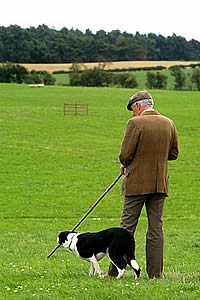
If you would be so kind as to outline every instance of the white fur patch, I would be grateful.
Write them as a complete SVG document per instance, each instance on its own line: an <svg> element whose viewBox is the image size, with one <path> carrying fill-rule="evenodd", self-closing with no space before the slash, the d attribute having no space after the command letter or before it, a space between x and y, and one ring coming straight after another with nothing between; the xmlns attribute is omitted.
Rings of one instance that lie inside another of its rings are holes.
<svg viewBox="0 0 200 300"><path fill-rule="evenodd" d="M65 241L62 245L64 248L68 250L69 246L69 242L70 241L66 240Z"/></svg>
<svg viewBox="0 0 200 300"><path fill-rule="evenodd" d="M76 243L77 245L78 237L77 239L78 234L74 233L69 233L67 237L67 241L66 239L65 241L62 245L64 248L70 251L73 251L75 255L76 254L78 257L79 255L79 254L77 250Z"/></svg>
<svg viewBox="0 0 200 300"><path fill-rule="evenodd" d="M92 267L90 269L90 273L89 273L91 277L94 273L97 273L100 278L103 278L103 274L101 270L97 260L94 254L93 256L89 258L90 263L91 261Z"/></svg>
<svg viewBox="0 0 200 300"><path fill-rule="evenodd" d="M130 262L132 267L133 267L134 270L135 268L138 272L139 268L137 261L133 259L134 260L130 260L132 261Z"/></svg>
<svg viewBox="0 0 200 300"><path fill-rule="evenodd" d="M118 272L118 276L115 278L120 279L122 277L125 271L125 269L122 269L122 270L118 268L117 267Z"/></svg>

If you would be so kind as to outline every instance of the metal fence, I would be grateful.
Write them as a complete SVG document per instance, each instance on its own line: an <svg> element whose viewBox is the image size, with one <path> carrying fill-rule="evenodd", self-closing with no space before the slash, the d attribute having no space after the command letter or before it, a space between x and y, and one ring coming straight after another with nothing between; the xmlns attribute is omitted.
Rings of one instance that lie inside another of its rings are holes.
<svg viewBox="0 0 200 300"><path fill-rule="evenodd" d="M64 104L64 115L88 115L88 104Z"/></svg>

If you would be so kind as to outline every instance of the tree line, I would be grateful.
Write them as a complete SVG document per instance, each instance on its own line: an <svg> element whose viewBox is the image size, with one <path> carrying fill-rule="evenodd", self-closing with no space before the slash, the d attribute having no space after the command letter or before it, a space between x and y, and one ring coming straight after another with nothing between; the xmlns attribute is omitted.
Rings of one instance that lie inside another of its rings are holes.
<svg viewBox="0 0 200 300"><path fill-rule="evenodd" d="M70 85L75 86L114 86L126 88L137 88L138 84L136 76L129 72L109 72L104 70L104 66L100 65L89 70L81 71L78 65L74 64L71 69L71 72L69 73L70 81ZM179 66L172 66L170 70L171 75L174 79L173 89L178 90L190 89L191 90L200 90L200 68L191 68L191 72L187 75L183 68ZM153 72L149 70L146 74L146 80L145 84L148 89L166 89L168 77L159 71ZM187 76L189 76L190 87L186 86Z"/></svg>
<svg viewBox="0 0 200 300"><path fill-rule="evenodd" d="M0 26L0 62L27 63L70 63L110 61L152 60L200 60L200 42L194 39L187 41L184 37L175 35L166 37L152 33L146 34L141 34L137 32L133 34L116 30L109 32L100 30L95 33L87 29L84 33L77 29L68 29L64 27L60 30L43 25L37 27L23 28L16 25L11 25L7 27Z"/></svg>
<svg viewBox="0 0 200 300"><path fill-rule="evenodd" d="M54 85L56 80L55 79L49 72L45 71L35 71L33 70L29 72L24 66L17 64L8 63L4 64L0 64L0 82L3 83L15 83L22 84L20 83L31 84L38 84L42 83L46 85Z"/></svg>
<svg viewBox="0 0 200 300"><path fill-rule="evenodd" d="M76 64L73 64L69 73L70 83L68 83L72 86L109 87L137 88L138 84L136 76L130 72L110 72L104 70L105 65L100 64L92 69L80 70L80 66ZM36 84L43 83L46 85L54 85L56 81L52 74L46 71L33 71L29 72L25 67L18 64L7 63L0 65L0 82L9 83L15 83ZM165 89L167 85L167 76L158 71L156 72L148 71L146 77L146 86L150 89ZM187 89L186 82L187 76L182 67L176 66L171 67L171 74L174 78L174 89L178 90ZM190 85L189 89L193 89L200 90L200 68L196 68L198 67L192 69L189 75L190 79Z"/></svg>

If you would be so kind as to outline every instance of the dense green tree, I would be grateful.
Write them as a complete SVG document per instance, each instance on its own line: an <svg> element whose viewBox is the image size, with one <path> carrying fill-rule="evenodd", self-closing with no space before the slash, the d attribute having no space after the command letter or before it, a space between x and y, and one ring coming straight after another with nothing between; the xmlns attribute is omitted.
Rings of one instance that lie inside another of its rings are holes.
<svg viewBox="0 0 200 300"><path fill-rule="evenodd" d="M69 76L70 80L70 85L75 86L80 86L81 84L81 73L80 68L77 64L73 64L71 68Z"/></svg>
<svg viewBox="0 0 200 300"><path fill-rule="evenodd" d="M125 79L123 86L121 87L128 88L136 88L138 85L137 81L135 76L130 74L130 75L127 76L126 81Z"/></svg>
<svg viewBox="0 0 200 300"><path fill-rule="evenodd" d="M24 82L25 79L28 73L27 69L24 67L23 66L9 63L8 63L0 66L0 82L11 83L20 83Z"/></svg>
<svg viewBox="0 0 200 300"><path fill-rule="evenodd" d="M75 86L113 86L113 85L122 87L127 88L134 88L137 86L137 82L135 76L127 73L122 73L118 74L105 71L104 69L104 65L100 65L97 67L92 68L94 69L89 69L82 71L81 71L79 66L75 64L73 64L70 74L70 85Z"/></svg>
<svg viewBox="0 0 200 300"><path fill-rule="evenodd" d="M108 86L108 82L107 77L108 79L108 73L97 67L95 67L91 70L89 69L82 72L81 73L81 77L80 75L81 81L81 85L86 86L98 86L96 87L104 86Z"/></svg>
<svg viewBox="0 0 200 300"><path fill-rule="evenodd" d="M117 74L119 73L115 73L113 74L112 75L112 81L113 85L122 87L127 88L136 88L138 84L137 83L136 77L134 75L127 73L123 73Z"/></svg>
<svg viewBox="0 0 200 300"><path fill-rule="evenodd" d="M152 72L147 72L146 77L146 84L147 88L152 89L154 88L156 80L156 75Z"/></svg>
<svg viewBox="0 0 200 300"><path fill-rule="evenodd" d="M0 82L11 83L29 83L27 84L34 83L43 83L46 85L54 85L55 83L55 78L53 78L52 74L49 73L45 71L33 71L29 72L26 68L21 65L17 64L8 63L6 64L2 64L0 67Z"/></svg>
<svg viewBox="0 0 200 300"><path fill-rule="evenodd" d="M186 75L182 68L178 67L173 67L171 70L171 74L174 78L174 88L178 90L183 89L186 83Z"/></svg>
<svg viewBox="0 0 200 300"><path fill-rule="evenodd" d="M158 89L162 89L166 88L167 82L167 76L164 76L166 75L159 73L161 72L152 73L154 72L147 72L147 76L146 80L147 78L146 84L149 89L154 89L152 88Z"/></svg>
<svg viewBox="0 0 200 300"><path fill-rule="evenodd" d="M70 84L74 86L107 86L108 84L109 73L103 70L103 67L99 66L92 69L87 69L83 71L80 70L80 67L75 64L73 64L70 74Z"/></svg>
<svg viewBox="0 0 200 300"><path fill-rule="evenodd" d="M34 70L27 74L24 81L27 84L39 84L44 83L46 85L54 85L55 83L55 78L49 72L45 71L34 71Z"/></svg>
<svg viewBox="0 0 200 300"><path fill-rule="evenodd" d="M8 62L19 63L74 63L98 61L108 61L151 60L200 60L200 42L195 40L188 41L183 37L174 35L166 37L152 33L147 34L141 34L137 32L133 34L125 32L120 32L120 30L114 30L107 32L100 30L93 34L88 28L84 33L77 29L73 29L62 28L60 31L42 24L36 28L32 27L24 29L16 25L11 25L7 27L0 27L0 62L4 63Z"/></svg>
<svg viewBox="0 0 200 300"><path fill-rule="evenodd" d="M200 68L195 68L192 72L191 80L194 85L199 92L200 90Z"/></svg>

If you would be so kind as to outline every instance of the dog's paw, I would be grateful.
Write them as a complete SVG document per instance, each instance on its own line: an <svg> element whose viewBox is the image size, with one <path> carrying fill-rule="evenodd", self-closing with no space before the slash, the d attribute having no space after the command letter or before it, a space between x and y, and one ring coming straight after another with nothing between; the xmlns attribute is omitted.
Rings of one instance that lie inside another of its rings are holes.
<svg viewBox="0 0 200 300"><path fill-rule="evenodd" d="M94 270L93 270L89 272L89 277L92 277L96 275L98 273Z"/></svg>
<svg viewBox="0 0 200 300"><path fill-rule="evenodd" d="M122 269L118 269L118 277L117 275L116 279L119 279L124 275L125 269L120 270Z"/></svg>
<svg viewBox="0 0 200 300"><path fill-rule="evenodd" d="M135 279L138 280L140 276L141 270L140 268L134 272L137 273L135 275Z"/></svg>
<svg viewBox="0 0 200 300"><path fill-rule="evenodd" d="M103 273L99 273L101 274L98 274L99 278L103 279L105 276Z"/></svg>

